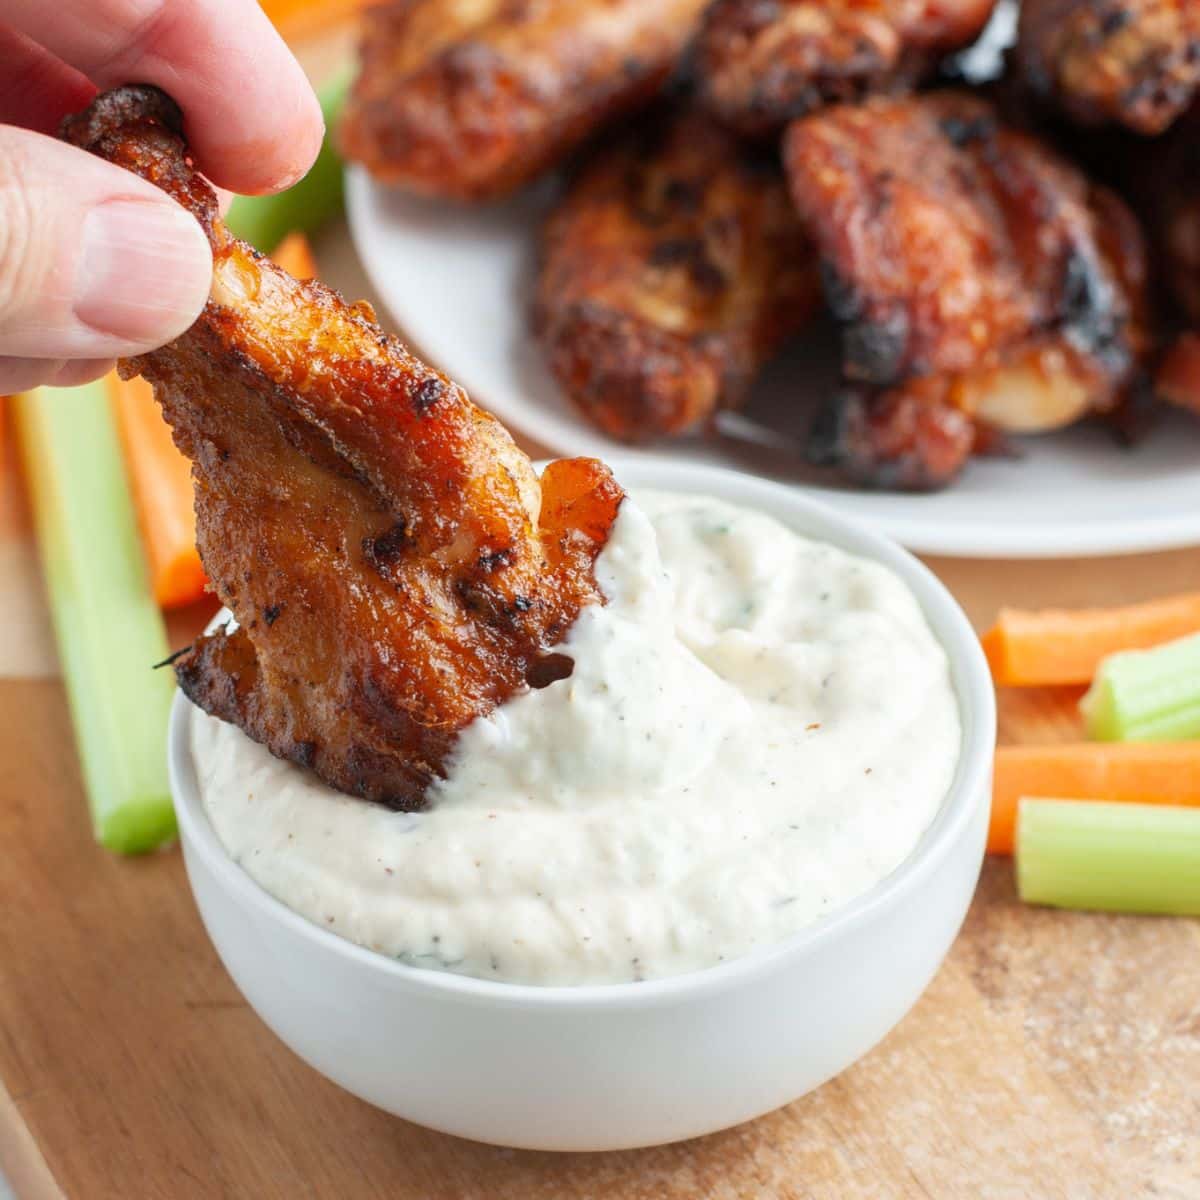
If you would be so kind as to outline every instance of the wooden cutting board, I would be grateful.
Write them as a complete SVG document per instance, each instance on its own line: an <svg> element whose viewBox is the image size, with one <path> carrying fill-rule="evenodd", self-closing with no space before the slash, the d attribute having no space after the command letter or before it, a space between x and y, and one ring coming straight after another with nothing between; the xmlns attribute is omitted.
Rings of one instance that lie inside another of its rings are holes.
<svg viewBox="0 0 1200 1200"><path fill-rule="evenodd" d="M943 968L909 1017L863 1060L809 1097L738 1129L679 1145L629 1153L562 1155L505 1151L435 1134L378 1112L325 1081L282 1046L246 1005L216 958L195 912L177 849L138 861L116 859L92 844L62 689L52 675L36 598L12 570L0 574L0 609L23 614L19 641L0 664L31 664L20 679L0 679L0 1165L20 1198L71 1196L91 1200L386 1196L395 1200L747 1200L753 1198L921 1197L1010 1200L1200 1197L1200 925L1198 921L1075 914L1027 908L1015 900L1009 861L988 861L966 925ZM1088 562L931 562L980 625L999 605L1116 603L1200 586L1200 551ZM1072 692L1002 696L1001 740L1051 740L1077 737ZM317 245L322 273L353 295L367 294L342 229ZM200 617L194 613L175 630L180 645ZM17 541L7 561L26 563L29 549Z"/></svg>

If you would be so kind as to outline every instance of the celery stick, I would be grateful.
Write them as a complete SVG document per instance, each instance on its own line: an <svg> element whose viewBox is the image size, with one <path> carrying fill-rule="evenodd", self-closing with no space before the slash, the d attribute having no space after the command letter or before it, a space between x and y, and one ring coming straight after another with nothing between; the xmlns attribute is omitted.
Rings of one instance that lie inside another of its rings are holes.
<svg viewBox="0 0 1200 1200"><path fill-rule="evenodd" d="M1019 804L1016 841L1016 869L1018 892L1025 902L1059 907L1127 912L1200 915L1200 808L1085 801L1023 798Z"/></svg>
<svg viewBox="0 0 1200 1200"><path fill-rule="evenodd" d="M166 731L173 686L170 671L151 669L168 654L164 623L150 593L137 527L103 379L77 389L44 389L16 397L17 428L31 497L51 612L96 839L111 850L132 854L152 849L175 835L175 822L166 769Z"/></svg>
<svg viewBox="0 0 1200 1200"><path fill-rule="evenodd" d="M1101 741L1186 741L1200 738L1200 633L1145 651L1130 651L1111 655L1102 662L1092 686L1080 703L1090 739Z"/></svg>
<svg viewBox="0 0 1200 1200"><path fill-rule="evenodd" d="M334 129L349 86L350 75L347 71L318 91L326 126L324 142L315 163L306 176L290 188L274 196L235 196L226 217L226 224L233 233L265 253L270 253L289 231L311 232L341 212L343 203L343 167L333 143Z"/></svg>

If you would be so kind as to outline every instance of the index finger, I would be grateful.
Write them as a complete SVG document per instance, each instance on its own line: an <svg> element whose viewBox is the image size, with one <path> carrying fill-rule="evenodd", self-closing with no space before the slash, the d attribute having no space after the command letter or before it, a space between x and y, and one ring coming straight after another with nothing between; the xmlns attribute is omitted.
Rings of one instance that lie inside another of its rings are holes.
<svg viewBox="0 0 1200 1200"><path fill-rule="evenodd" d="M0 17L85 75L100 89L131 82L154 83L169 93L183 110L190 144L203 171L218 184L245 193L276 191L297 181L310 167L320 147L323 124L318 102L300 66L255 0L52 0L2 0Z"/></svg>

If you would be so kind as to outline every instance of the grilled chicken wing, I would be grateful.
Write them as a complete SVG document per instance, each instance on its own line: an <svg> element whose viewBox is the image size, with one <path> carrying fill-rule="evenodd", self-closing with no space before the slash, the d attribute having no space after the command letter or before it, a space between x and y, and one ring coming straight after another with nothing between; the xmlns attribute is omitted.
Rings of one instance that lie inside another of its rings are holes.
<svg viewBox="0 0 1200 1200"><path fill-rule="evenodd" d="M715 114L747 135L764 135L779 130L788 120L804 115L828 103L857 100L872 92L905 90L930 73L942 57L974 41L990 17L996 0L716 0L707 12L698 44L697 72L703 97Z"/></svg>
<svg viewBox="0 0 1200 1200"><path fill-rule="evenodd" d="M1076 121L1088 124L1118 122L1141 134L1158 134L1167 128L1188 106L1200 83L1200 5L1194 0L1022 0L1016 61L1021 75L1033 92L1054 102Z"/></svg>
<svg viewBox="0 0 1200 1200"><path fill-rule="evenodd" d="M361 45L361 72L349 96L341 128L341 146L346 156L364 163L375 177L430 196L482 200L507 194L553 166L604 123L643 104L661 89L695 30L706 0L407 0L392 0L367 11Z"/></svg>
<svg viewBox="0 0 1200 1200"><path fill-rule="evenodd" d="M547 650L564 636L582 605L600 600L592 569L623 497L605 466L585 459L552 463L540 481L499 423L472 405L460 388L416 359L378 327L367 304L349 305L318 281L298 282L224 229L209 185L191 168L176 105L156 88L137 86L110 91L64 125L63 137L156 183L197 215L214 248L214 279L210 301L192 329L167 347L121 364L150 380L182 450L192 460L197 499L197 538L206 569L238 624L200 640L176 665L180 686L196 703L346 792L403 809L419 806L428 784L439 775L459 729L529 683L541 685L570 667Z"/></svg>
<svg viewBox="0 0 1200 1200"><path fill-rule="evenodd" d="M813 465L834 467L845 480L860 487L907 491L930 491L944 486L956 478L975 450L980 425L937 393L925 394L919 385L911 388L879 389L847 387L818 409L809 437L808 458Z"/></svg>
<svg viewBox="0 0 1200 1200"><path fill-rule="evenodd" d="M612 436L631 441L686 432L703 423L716 409L736 405L744 396L760 364L812 314L820 298L813 250L794 214L777 161L739 145L732 135L703 114L684 112L665 116L609 147L585 165L545 227L533 321L552 370L570 396L594 422Z"/></svg>
<svg viewBox="0 0 1200 1200"><path fill-rule="evenodd" d="M873 459L854 449L849 432L839 441L829 431L880 428L888 418L932 405L952 408L987 427L1025 432L1054 428L1115 405L1130 382L1144 347L1145 261L1139 226L1116 195L1090 186L1080 173L1031 137L1001 127L988 103L962 94L941 93L908 100L874 98L859 106L836 106L792 124L786 137L785 158L794 199L822 257L827 301L844 327L844 373L855 386L833 402L851 411L826 415L819 423L813 456L842 465L861 482L870 481ZM884 439L875 455L880 481L927 487L950 478L945 452L927 469L885 469L902 437ZM960 432L953 440L963 462L979 439ZM945 416L939 426L960 430L962 423ZM851 417L858 411L876 414L871 422Z"/></svg>

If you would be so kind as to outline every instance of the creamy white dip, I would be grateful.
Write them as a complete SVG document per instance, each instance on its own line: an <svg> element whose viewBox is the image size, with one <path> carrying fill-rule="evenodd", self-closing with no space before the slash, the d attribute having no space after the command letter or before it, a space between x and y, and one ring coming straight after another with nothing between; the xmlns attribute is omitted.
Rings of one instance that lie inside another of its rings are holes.
<svg viewBox="0 0 1200 1200"><path fill-rule="evenodd" d="M798 536L770 517L707 498L644 492L624 504L596 572L608 603L583 610L561 649L576 662L570 678L517 696L464 731L446 780L430 793L428 812L403 815L336 793L302 770L274 758L234 727L193 712L193 751L203 803L227 852L267 891L314 922L403 963L511 982L576 985L649 979L700 969L780 940L871 887L909 856L948 792L960 750L960 723L946 658L907 587L886 568Z"/></svg>

